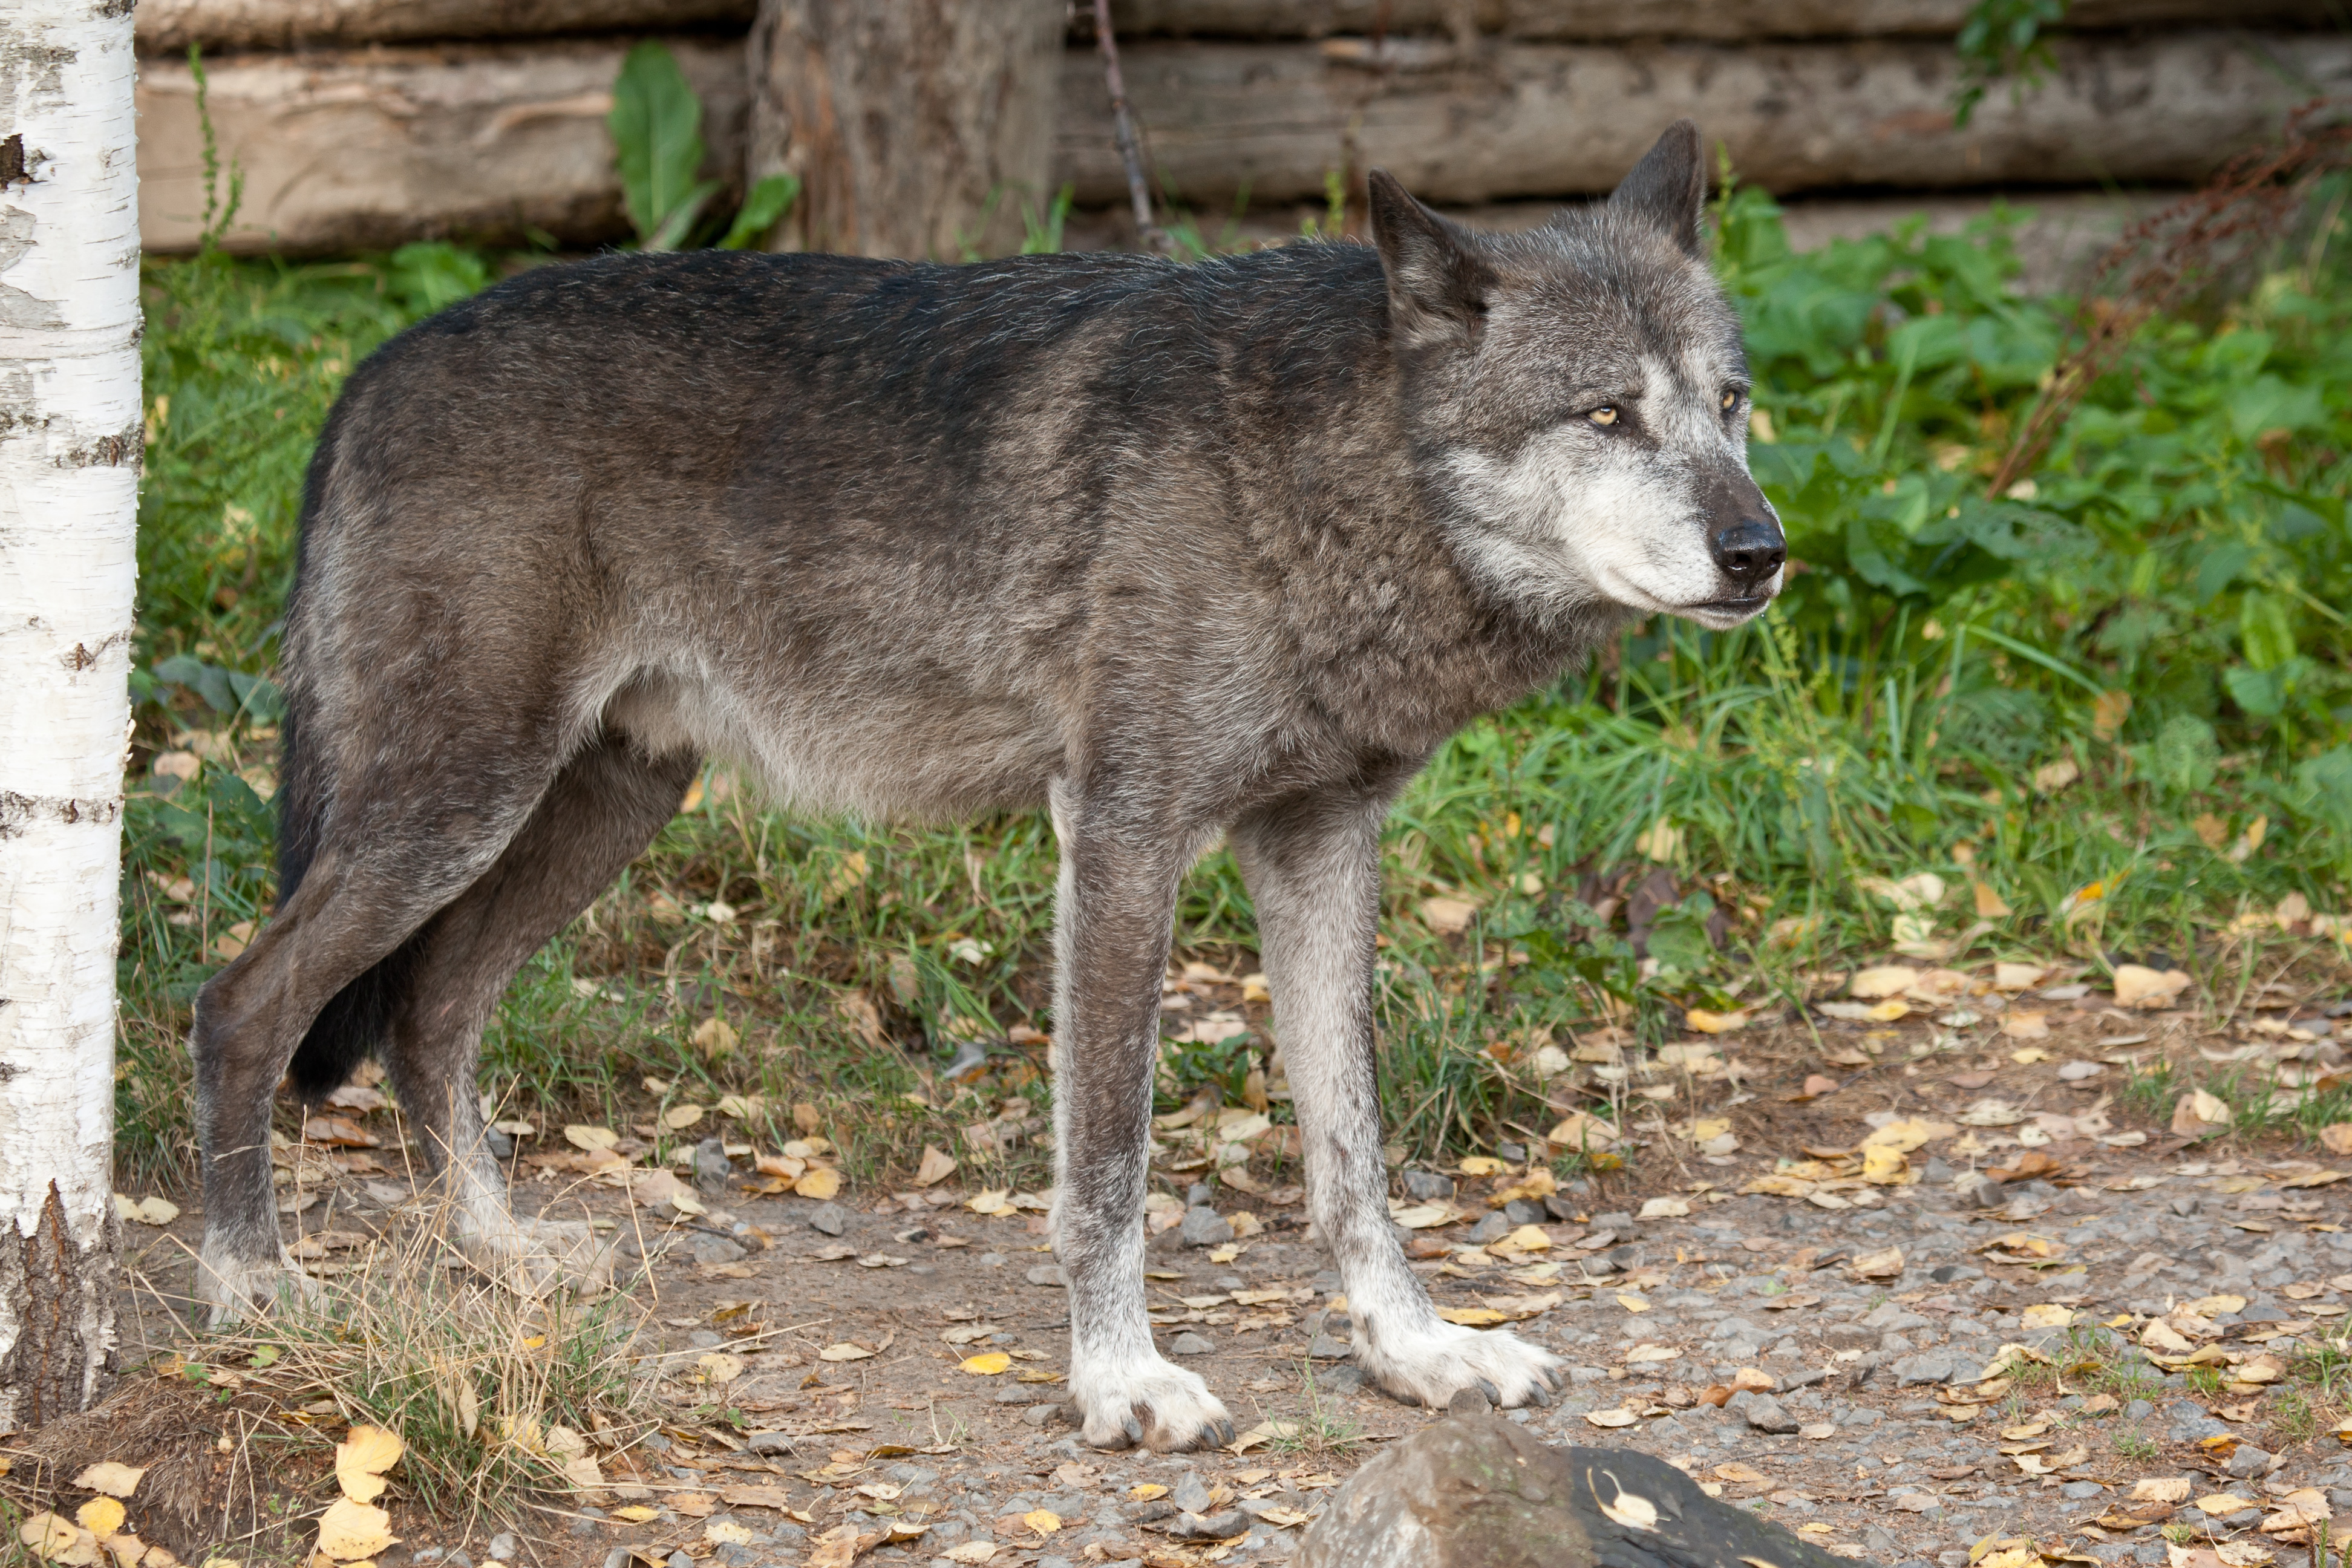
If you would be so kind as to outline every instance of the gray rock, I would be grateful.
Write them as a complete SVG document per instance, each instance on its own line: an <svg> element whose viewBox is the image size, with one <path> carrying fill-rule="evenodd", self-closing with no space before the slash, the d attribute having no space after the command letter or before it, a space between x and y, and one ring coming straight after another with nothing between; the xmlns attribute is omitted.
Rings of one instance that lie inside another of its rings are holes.
<svg viewBox="0 0 2352 1568"><path fill-rule="evenodd" d="M1197 1332L1186 1331L1177 1335L1170 1346L1171 1353L1179 1356L1193 1356L1213 1354L1216 1348L1213 1341Z"/></svg>
<svg viewBox="0 0 2352 1568"><path fill-rule="evenodd" d="M996 1389L991 1396L992 1402L1001 1405L1027 1405L1034 1396L1025 1387L1016 1384L1008 1384Z"/></svg>
<svg viewBox="0 0 2352 1568"><path fill-rule="evenodd" d="M1454 1181L1434 1173L1408 1170L1402 1173L1401 1181L1407 1197L1421 1203L1441 1202L1453 1197L1456 1190Z"/></svg>
<svg viewBox="0 0 2352 1568"><path fill-rule="evenodd" d="M1634 1450L1548 1447L1533 1433L1491 1414L1450 1414L1371 1460L1343 1486L1297 1544L1297 1568L1548 1568L1598 1562L1654 1565L1726 1563L1759 1560L1786 1568L1842 1568L1842 1561L1748 1510L1706 1497L1696 1480L1659 1459Z"/></svg>
<svg viewBox="0 0 2352 1568"><path fill-rule="evenodd" d="M1213 1515L1204 1516L1190 1511L1181 1512L1168 1527L1168 1534L1171 1540L1192 1541L1220 1540L1244 1534L1250 1527L1251 1521L1238 1510L1228 1510Z"/></svg>
<svg viewBox="0 0 2352 1568"><path fill-rule="evenodd" d="M1939 1384L1948 1382L1956 1375L1958 1359L1950 1351L1930 1351L1902 1358L1895 1362L1892 1368L1898 1388L1918 1384Z"/></svg>
<svg viewBox="0 0 2352 1568"><path fill-rule="evenodd" d="M507 1531L500 1531L493 1536L488 1542L488 1552L490 1558L502 1562L512 1563L519 1550L519 1542L515 1535Z"/></svg>
<svg viewBox="0 0 2352 1568"><path fill-rule="evenodd" d="M2267 1474L2273 1465L2274 1455L2242 1442L2232 1453L2226 1465L2227 1472L2233 1477L2251 1478Z"/></svg>
<svg viewBox="0 0 2352 1568"><path fill-rule="evenodd" d="M1195 1182L1188 1188L1186 1201L1188 1206L1198 1206L1212 1204L1215 1195L1215 1189L1205 1182Z"/></svg>
<svg viewBox="0 0 2352 1568"><path fill-rule="evenodd" d="M1573 1223L1579 1211L1574 1201L1563 1194L1556 1193L1546 1197L1544 1203L1545 1211L1553 1220L1562 1223Z"/></svg>
<svg viewBox="0 0 2352 1568"><path fill-rule="evenodd" d="M715 1266L739 1262L748 1256L747 1250L740 1244L726 1237L703 1236L698 1237L689 1245L689 1255L698 1266Z"/></svg>
<svg viewBox="0 0 2352 1568"><path fill-rule="evenodd" d="M504 1160L513 1158L516 1146L512 1136L493 1127L483 1131L482 1137L486 1151L497 1159Z"/></svg>
<svg viewBox="0 0 2352 1568"><path fill-rule="evenodd" d="M1512 1223L1503 1213L1496 1212L1484 1216L1469 1232L1466 1238L1471 1245L1482 1247L1501 1239L1514 1229Z"/></svg>
<svg viewBox="0 0 2352 1568"><path fill-rule="evenodd" d="M793 1437L783 1431L763 1431L749 1434L746 1440L750 1451L756 1455L790 1455L796 1452Z"/></svg>
<svg viewBox="0 0 2352 1568"><path fill-rule="evenodd" d="M1234 1239L1232 1224L1206 1205L1195 1205L1188 1209L1180 1227L1180 1237L1184 1245L1196 1248L1222 1245Z"/></svg>
<svg viewBox="0 0 2352 1568"><path fill-rule="evenodd" d="M2143 1421L2156 1413L2156 1406L2146 1399L2135 1398L2123 1406L2122 1415L2126 1421L2137 1422Z"/></svg>
<svg viewBox="0 0 2352 1568"><path fill-rule="evenodd" d="M1353 1357L1351 1342L1325 1333L1319 1333L1314 1336L1309 1352L1310 1358L1324 1360L1346 1360Z"/></svg>
<svg viewBox="0 0 2352 1568"><path fill-rule="evenodd" d="M846 1214L837 1204L828 1201L817 1205L807 1214L807 1223L814 1229L826 1236L838 1237L844 1234L846 1226Z"/></svg>
<svg viewBox="0 0 2352 1568"><path fill-rule="evenodd" d="M1507 1204L1502 1212L1513 1226L1540 1224L1547 1215L1539 1203L1525 1199L1517 1199Z"/></svg>
<svg viewBox="0 0 2352 1568"><path fill-rule="evenodd" d="M1769 1395L1762 1395L1750 1402L1744 1414L1748 1424L1757 1430L1771 1434L1793 1433L1799 1429L1799 1422L1785 1411L1778 1400Z"/></svg>
<svg viewBox="0 0 2352 1568"><path fill-rule="evenodd" d="M673 1552L667 1560L666 1568L696 1568L693 1558L681 1550Z"/></svg>
<svg viewBox="0 0 2352 1568"><path fill-rule="evenodd" d="M2105 1489L2098 1482L2088 1480L2064 1482L2059 1489L2061 1495L2072 1500L2085 1500L2102 1496Z"/></svg>
<svg viewBox="0 0 2352 1568"><path fill-rule="evenodd" d="M1055 1424L1076 1424L1075 1413L1067 1403L1036 1405L1023 1413L1022 1420L1028 1426L1041 1428Z"/></svg>
<svg viewBox="0 0 2352 1568"><path fill-rule="evenodd" d="M1210 1488L1198 1472L1188 1470L1171 1489L1168 1500L1179 1511L1196 1514L1203 1513L1212 1507Z"/></svg>
<svg viewBox="0 0 2352 1568"><path fill-rule="evenodd" d="M628 1568L634 1557L627 1548L615 1546L610 1550L604 1560L603 1568ZM427 1561L421 1551L411 1559L415 1562ZM436 1561L440 1554L436 1550L433 1558Z"/></svg>
<svg viewBox="0 0 2352 1568"><path fill-rule="evenodd" d="M697 1187L707 1194L722 1192L732 1173L731 1163L725 1152L723 1138L713 1136L700 1141L696 1146L693 1156L693 1179Z"/></svg>
<svg viewBox="0 0 2352 1568"><path fill-rule="evenodd" d="M1030 1285L1047 1288L1067 1288L1066 1274L1060 1264L1045 1264L1030 1268L1024 1274Z"/></svg>
<svg viewBox="0 0 2352 1568"><path fill-rule="evenodd" d="M1372 1385L1368 1374L1351 1363L1342 1363L1317 1369L1315 1378L1317 1387L1327 1393L1360 1393Z"/></svg>
<svg viewBox="0 0 2352 1568"><path fill-rule="evenodd" d="M2211 1416L2201 1407L2189 1401L2174 1401L2166 1409L2167 1424L2166 1434L2168 1440L2174 1443L2194 1443L2205 1437L2224 1435L2230 1430L2225 1424Z"/></svg>
<svg viewBox="0 0 2352 1568"><path fill-rule="evenodd" d="M724 1336L712 1330L696 1330L688 1334L688 1344L697 1349L716 1349L724 1344Z"/></svg>

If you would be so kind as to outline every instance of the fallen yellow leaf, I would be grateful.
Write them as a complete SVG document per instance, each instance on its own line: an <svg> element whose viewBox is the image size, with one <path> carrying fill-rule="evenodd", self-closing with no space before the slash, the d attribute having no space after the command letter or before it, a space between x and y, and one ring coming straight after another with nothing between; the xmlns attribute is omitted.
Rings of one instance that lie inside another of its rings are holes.
<svg viewBox="0 0 2352 1568"><path fill-rule="evenodd" d="M134 1468L112 1461L103 1461L89 1466L74 1477L72 1484L77 1488L121 1499L131 1498L145 1468Z"/></svg>
<svg viewBox="0 0 2352 1568"><path fill-rule="evenodd" d="M373 1425L353 1425L345 1441L337 1446L334 1452L337 1479L345 1496L357 1503L371 1503L386 1489L383 1475L402 1457L404 1443L396 1434Z"/></svg>
<svg viewBox="0 0 2352 1568"><path fill-rule="evenodd" d="M970 1357L961 1363L961 1370L974 1376L991 1376L1000 1374L1008 1369L1012 1363L1012 1357L1005 1352L990 1352Z"/></svg>
<svg viewBox="0 0 2352 1568"><path fill-rule="evenodd" d="M112 1497L100 1496L83 1503L77 1511L76 1518L80 1526L102 1542L119 1531L125 1521L126 1512L121 1502Z"/></svg>
<svg viewBox="0 0 2352 1568"><path fill-rule="evenodd" d="M793 1191L798 1194L820 1202L829 1200L837 1195L841 1189L842 1179L838 1171L829 1167L817 1167L809 1170L796 1181Z"/></svg>
<svg viewBox="0 0 2352 1568"><path fill-rule="evenodd" d="M395 1542L385 1510L345 1497L338 1499L320 1519L317 1552L339 1562L352 1562L374 1558Z"/></svg>

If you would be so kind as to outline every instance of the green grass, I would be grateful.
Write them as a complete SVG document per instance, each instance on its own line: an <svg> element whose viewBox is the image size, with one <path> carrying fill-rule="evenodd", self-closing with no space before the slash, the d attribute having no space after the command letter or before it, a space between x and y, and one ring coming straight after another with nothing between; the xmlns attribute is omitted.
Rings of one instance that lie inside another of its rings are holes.
<svg viewBox="0 0 2352 1568"><path fill-rule="evenodd" d="M2065 302L2021 298L2000 222L1939 237L1916 226L1794 257L1768 199L1742 188L1719 205L1720 267L1748 324L1761 416L1751 458L1804 565L1772 615L1731 635L1652 621L1592 665L1455 738L1408 793L1390 831L1380 995L1391 1140L1426 1159L1544 1132L1559 1116L1528 1062L1538 1043L1613 1017L1653 1044L1680 1033L1682 1013L1802 994L1806 973L1922 942L1963 964L2000 957L2179 963L2196 974L2200 1005L2224 1011L2273 973L2345 973L2339 943L2231 923L2298 894L2319 912L2346 913L2352 830L2352 639L2336 605L2352 602L2352 299L2319 236L2233 300L2152 326L2063 426L2024 500L1980 494L2061 343ZM760 1093L782 1137L795 1104L811 1104L860 1181L899 1173L933 1140L996 1182L1043 1184L1039 1151L972 1156L957 1128L1047 1092L1034 1044L961 1089L936 1076L962 1037L1048 1028L1053 836L1037 814L930 831L771 815L714 783L587 915L528 965L486 1037L482 1087L518 1115L643 1121L658 1100ZM304 268L208 258L147 264L149 457L142 514L137 766L161 752L205 751L199 775L169 793L139 777L127 816L120 1123L126 1183L188 1173L183 1034L215 941L268 908L276 642L305 459L342 375L386 334L527 259L415 245L391 257ZM1186 881L1178 945L1238 976L1257 967L1246 892L1222 851ZM1645 965L1585 882L1654 858L1675 871L1685 897L1660 922ZM1212 1081L1231 1098L1268 1045L1255 1038L1171 1053L1167 1109ZM2281 1111L2252 1082L2231 1085L2245 1131L2311 1132L2347 1109L2341 1089ZM2126 1078L2124 1104L2161 1120L2187 1082L2156 1063ZM1952 889L1941 909L1904 911L1869 887L1929 871ZM1433 893L1479 903L1468 932L1440 934L1418 912ZM695 1043L714 1016L736 1035L731 1051ZM1974 882L2014 912L1979 921ZM2044 770L2063 761L2079 775L2053 797ZM871 1049L871 1024L904 1049Z"/></svg>

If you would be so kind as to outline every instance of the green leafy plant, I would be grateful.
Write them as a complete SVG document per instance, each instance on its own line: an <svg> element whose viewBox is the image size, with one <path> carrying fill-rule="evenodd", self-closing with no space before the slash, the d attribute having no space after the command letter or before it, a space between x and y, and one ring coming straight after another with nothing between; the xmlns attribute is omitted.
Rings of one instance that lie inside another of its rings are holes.
<svg viewBox="0 0 2352 1568"><path fill-rule="evenodd" d="M615 146L625 211L644 251L668 251L691 247L696 236L717 236L717 247L733 249L751 247L783 216L799 193L799 180L786 173L756 181L730 221L706 220L706 207L724 188L721 181L700 176L707 151L700 131L704 106L667 47L651 41L638 44L627 54L615 82L607 124Z"/></svg>
<svg viewBox="0 0 2352 1568"><path fill-rule="evenodd" d="M2054 63L2046 31L2063 21L2071 0L1973 0L1956 40L1962 68L1953 104L1955 127L1965 128L1990 86L2010 79L2015 90L2039 84Z"/></svg>

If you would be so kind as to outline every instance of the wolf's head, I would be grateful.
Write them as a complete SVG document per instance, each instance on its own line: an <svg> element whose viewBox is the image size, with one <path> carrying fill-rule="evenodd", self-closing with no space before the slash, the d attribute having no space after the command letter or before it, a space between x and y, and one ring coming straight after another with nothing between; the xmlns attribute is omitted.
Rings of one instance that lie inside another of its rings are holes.
<svg viewBox="0 0 2352 1568"><path fill-rule="evenodd" d="M1697 128L1686 120L1673 125L1604 204L1568 211L1530 235L1473 234L1425 208L1382 171L1370 175L1370 212L1388 284L1391 330L1418 469L1481 577L1535 613L1578 615L1610 604L1641 614L1675 613L1719 630L1759 614L1780 588L1786 547L1777 517L1747 470L1748 379L1738 321L1707 268L1700 223L1706 186Z"/></svg>

